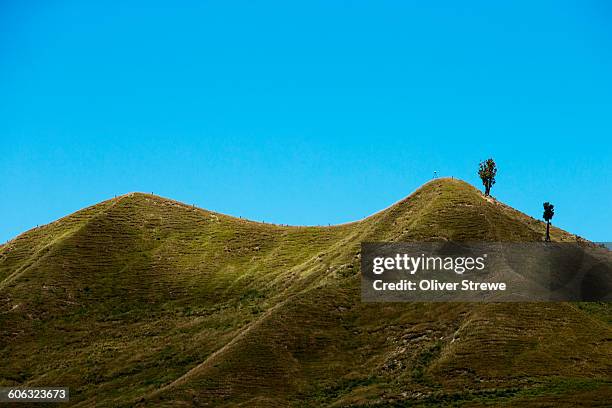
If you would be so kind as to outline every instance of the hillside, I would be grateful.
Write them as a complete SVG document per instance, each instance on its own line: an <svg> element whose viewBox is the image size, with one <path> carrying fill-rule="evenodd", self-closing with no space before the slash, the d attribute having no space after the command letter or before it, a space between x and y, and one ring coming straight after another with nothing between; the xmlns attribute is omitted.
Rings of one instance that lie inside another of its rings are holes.
<svg viewBox="0 0 612 408"><path fill-rule="evenodd" d="M454 403L477 406L492 404L543 406L605 406L612 398L612 314L608 304L582 303L457 304L453 303L364 304L360 302L359 250L361 241L455 240L460 241L541 241L544 224L484 195L461 180L439 179L427 184L402 201L362 221L332 227L293 227L256 223L204 210L152 195L131 193L93 206L23 234L0 248L0 386L70 386L71 406L184 406L197 405L261 407L308 406L431 406ZM574 241L576 236L552 227L553 241Z"/></svg>

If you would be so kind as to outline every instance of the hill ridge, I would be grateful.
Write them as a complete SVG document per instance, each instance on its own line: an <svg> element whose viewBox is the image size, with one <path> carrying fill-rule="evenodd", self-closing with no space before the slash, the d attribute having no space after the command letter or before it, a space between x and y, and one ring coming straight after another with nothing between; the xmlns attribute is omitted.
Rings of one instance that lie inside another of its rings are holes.
<svg viewBox="0 0 612 408"><path fill-rule="evenodd" d="M532 217L517 210L492 197L485 197L482 192L470 184L460 179L448 177L442 177L428 181L403 198L376 212L358 220L349 221L337 224L300 225L262 222L245 218L238 216L230 215L189 204L170 198L157 195L151 193L136 191L123 194L103 201L62 217L47 224L44 224L26 231L18 235L0 246L0 250L5 246L16 240L22 235L41 228L58 223L82 211L95 208L103 205L107 203L111 203L111 208L122 200L133 198L142 198L159 202L172 204L185 209L190 209L202 212L207 215L212 214L216 216L226 217L235 221L282 228L335 228L348 226L365 222L375 218L402 206L407 203L415 196L424 190L433 187L442 185L459 189L466 188L470 190L483 200L493 204L501 206L538 223L538 225L546 225L541 221L537 220Z"/></svg>

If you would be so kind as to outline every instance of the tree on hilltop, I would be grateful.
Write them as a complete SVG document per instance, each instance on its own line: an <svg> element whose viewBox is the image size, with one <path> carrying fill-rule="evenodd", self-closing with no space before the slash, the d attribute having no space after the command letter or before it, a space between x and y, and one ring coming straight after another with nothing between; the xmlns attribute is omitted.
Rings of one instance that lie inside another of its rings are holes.
<svg viewBox="0 0 612 408"><path fill-rule="evenodd" d="M550 237L549 233L550 227L550 222L554 215L554 205L549 203L550 202L546 202L543 204L544 210L543 217L546 222L547 222L546 233L545 241L550 243Z"/></svg>
<svg viewBox="0 0 612 408"><path fill-rule="evenodd" d="M478 173L480 177L485 188L485 196L489 196L491 188L495 183L495 178L497 171L496 165L493 159L490 158L480 163Z"/></svg>

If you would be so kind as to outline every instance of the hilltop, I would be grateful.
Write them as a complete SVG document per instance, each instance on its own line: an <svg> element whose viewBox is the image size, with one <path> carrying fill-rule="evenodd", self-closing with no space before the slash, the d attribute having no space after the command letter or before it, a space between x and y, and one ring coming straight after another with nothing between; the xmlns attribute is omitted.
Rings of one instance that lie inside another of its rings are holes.
<svg viewBox="0 0 612 408"><path fill-rule="evenodd" d="M436 405L456 402L477 406L493 403L566 406L595 405L612 399L612 322L609 305L592 303L476 304L443 303L370 304L360 303L359 250L362 241L540 241L545 224L484 195L460 180L438 179L423 186L405 199L361 221L331 227L305 227L264 224L222 215L149 194L132 193L99 203L47 225L28 231L0 248L0 385L70 386L72 406L175 406L179 405L258 406ZM577 236L553 227L551 233L553 241L573 241Z"/></svg>

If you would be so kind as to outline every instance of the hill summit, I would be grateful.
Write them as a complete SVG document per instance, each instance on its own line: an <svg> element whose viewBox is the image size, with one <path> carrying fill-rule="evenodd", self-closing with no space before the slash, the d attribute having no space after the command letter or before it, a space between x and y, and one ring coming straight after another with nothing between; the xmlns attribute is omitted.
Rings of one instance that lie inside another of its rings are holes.
<svg viewBox="0 0 612 408"><path fill-rule="evenodd" d="M541 241L545 224L481 194L477 189L460 180L436 179L389 208L360 221L329 227L283 226L253 222L208 211L149 194L132 193L108 200L23 234L0 248L0 386L70 386L70 404L77 406L164 406L201 405L224 406L435 406L454 403L553 406L593 405L612 399L611 313L607 303L538 303L492 304L439 303L369 304L360 302L360 243L367 241ZM552 227L552 241L573 241L576 236Z"/></svg>

